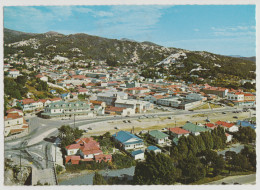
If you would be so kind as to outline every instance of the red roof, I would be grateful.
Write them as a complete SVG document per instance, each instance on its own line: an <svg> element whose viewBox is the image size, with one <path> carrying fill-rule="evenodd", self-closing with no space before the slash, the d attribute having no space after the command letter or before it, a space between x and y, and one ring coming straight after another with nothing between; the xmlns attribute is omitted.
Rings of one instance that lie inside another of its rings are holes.
<svg viewBox="0 0 260 190"><path fill-rule="evenodd" d="M20 113L17 112L15 113L8 113L8 115L4 118L7 119L16 119L24 117L18 114Z"/></svg>
<svg viewBox="0 0 260 190"><path fill-rule="evenodd" d="M18 133L24 131L24 129L11 129L10 132L12 134Z"/></svg>
<svg viewBox="0 0 260 190"><path fill-rule="evenodd" d="M90 104L91 103L94 105L101 105L103 102L102 101L90 100Z"/></svg>
<svg viewBox="0 0 260 190"><path fill-rule="evenodd" d="M70 156L66 156L66 158L65 162L68 163L70 160L72 164L79 164L80 158L80 156L76 156L72 155Z"/></svg>
<svg viewBox="0 0 260 190"><path fill-rule="evenodd" d="M96 161L97 162L101 162L102 160L106 162L113 160L112 159L112 155L108 155L100 154L99 155L95 155L94 157Z"/></svg>
<svg viewBox="0 0 260 190"><path fill-rule="evenodd" d="M50 101L58 101L63 99L58 97L56 98L50 99Z"/></svg>
<svg viewBox="0 0 260 190"><path fill-rule="evenodd" d="M211 128L216 127L215 124L211 123L207 123L206 126Z"/></svg>
<svg viewBox="0 0 260 190"><path fill-rule="evenodd" d="M256 96L254 95L249 93L245 93L244 96Z"/></svg>
<svg viewBox="0 0 260 190"><path fill-rule="evenodd" d="M67 151L68 150L73 149L79 149L80 148L80 144L73 144L66 146Z"/></svg>
<svg viewBox="0 0 260 190"><path fill-rule="evenodd" d="M28 104L36 102L33 100L35 99L24 99L22 100L21 100L23 104Z"/></svg>
<svg viewBox="0 0 260 190"><path fill-rule="evenodd" d="M226 135L226 137L231 135L227 133L224 134Z"/></svg>
<svg viewBox="0 0 260 190"><path fill-rule="evenodd" d="M133 88L129 88L126 90L149 90L147 88L139 87L135 87Z"/></svg>
<svg viewBox="0 0 260 190"><path fill-rule="evenodd" d="M86 143L93 141L94 141L94 139L91 137L87 138L80 138L75 140L75 141L77 144ZM95 142L96 142L97 141L95 141Z"/></svg>
<svg viewBox="0 0 260 190"><path fill-rule="evenodd" d="M12 109L7 110L6 113L14 112L18 112L23 113L23 111L21 110L16 109L12 108Z"/></svg>
<svg viewBox="0 0 260 190"><path fill-rule="evenodd" d="M81 152L85 155L93 154L102 153L103 153L102 150L98 149L94 149L96 150L86 150Z"/></svg>
<svg viewBox="0 0 260 190"><path fill-rule="evenodd" d="M169 129L172 133L179 134L189 134L190 132L179 127L174 127L176 128L169 128Z"/></svg>
<svg viewBox="0 0 260 190"><path fill-rule="evenodd" d="M110 106L112 107L108 107L104 110L107 111L114 111L117 112L115 111L121 112L125 109L127 108L123 107L114 107Z"/></svg>
<svg viewBox="0 0 260 190"><path fill-rule="evenodd" d="M72 77L72 78L77 79L86 79L87 77L83 75L75 75L73 76Z"/></svg>
<svg viewBox="0 0 260 190"><path fill-rule="evenodd" d="M219 125L230 128L230 127L234 126L234 123L229 123L222 121L218 121L214 123L218 125Z"/></svg>

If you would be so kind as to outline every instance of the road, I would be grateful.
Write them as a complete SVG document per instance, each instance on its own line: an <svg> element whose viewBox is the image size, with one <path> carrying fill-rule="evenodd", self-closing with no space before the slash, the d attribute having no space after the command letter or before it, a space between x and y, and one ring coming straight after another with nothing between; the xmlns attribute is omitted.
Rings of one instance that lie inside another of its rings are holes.
<svg viewBox="0 0 260 190"><path fill-rule="evenodd" d="M45 119L37 117L29 117L29 127L30 127L29 134L23 137L16 139L5 141L5 157L19 157L21 153L21 158L28 161L32 163L32 166L40 170L48 168L53 167L53 164L49 164L54 160L48 152L48 147L51 143L45 139L50 137L58 135L58 128L65 124L74 127L78 127L86 125L100 122L105 121L118 120L116 121L125 120L132 120L137 119L144 114L137 114L129 117L113 116L102 116L94 118L90 118L86 119L82 118L77 118L74 125L74 120L65 120L49 119ZM190 115L207 113L230 112L239 110L236 108L231 108L227 108L218 110L199 110L191 112L192 111L177 110L170 112L153 113L145 114L147 116L152 116L156 115L160 116L167 116ZM24 118L28 119L28 117Z"/></svg>
<svg viewBox="0 0 260 190"><path fill-rule="evenodd" d="M227 185L231 185L235 183L238 183L242 185L248 184L255 185L256 183L256 174L251 174L249 175L232 176L231 176L224 178L220 180L208 183L206 184L213 185L219 185L223 183L223 182L227 184Z"/></svg>

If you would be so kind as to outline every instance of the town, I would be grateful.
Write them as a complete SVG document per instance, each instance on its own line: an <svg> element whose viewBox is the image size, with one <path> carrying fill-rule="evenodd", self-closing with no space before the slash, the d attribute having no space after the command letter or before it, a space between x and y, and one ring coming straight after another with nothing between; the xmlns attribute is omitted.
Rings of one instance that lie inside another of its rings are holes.
<svg viewBox="0 0 260 190"><path fill-rule="evenodd" d="M108 187L119 188L123 187L152 188L156 185L162 185L167 189L200 186L228 188L232 185L251 185L250 189L256 189L257 161L257 108L256 3L234 5L234 3L212 4L206 2L180 3L130 4L92 3L63 5L54 1L51 5L38 3L17 5L3 2L3 55L1 60L3 68L3 112L3 186L52 186L56 188L73 185L77 188L99 188Z"/></svg>
<svg viewBox="0 0 260 190"><path fill-rule="evenodd" d="M57 56L58 61L54 59L55 64L47 60L23 59L23 61L14 57L6 58L4 66L5 76L5 90L10 95L5 96L5 108L6 112L4 133L5 135L6 159L15 160L25 167L30 162L34 168L31 183L35 185L44 184L53 185L58 183L57 174L87 169L119 169L134 166L138 162L145 162L148 152L160 153L174 157L173 150L180 149L180 140L183 145L183 137L206 139L205 135L214 134L220 127L223 137L219 147L215 145L204 150L222 149L235 143L240 142L239 135L244 128L249 128L254 131L256 127L255 112L256 97L254 92L245 90L211 86L206 83L196 84L179 80L171 81L164 79L155 79L142 77L136 68L130 66L112 67L107 65L105 61L101 62L90 61L91 69L85 68L86 63L80 61L71 63L68 59ZM133 174L131 175L116 183L127 183L136 179ZM176 177L175 181L183 182L181 176ZM218 137L213 137L214 144L219 141ZM248 142L255 143L253 135ZM182 115L186 115L181 121L177 119ZM17 150L13 149L13 144L17 144ZM196 179L190 179L191 183L203 177ZM254 82L242 80L241 83ZM110 183L115 184L114 177ZM48 174L49 178L44 177Z"/></svg>

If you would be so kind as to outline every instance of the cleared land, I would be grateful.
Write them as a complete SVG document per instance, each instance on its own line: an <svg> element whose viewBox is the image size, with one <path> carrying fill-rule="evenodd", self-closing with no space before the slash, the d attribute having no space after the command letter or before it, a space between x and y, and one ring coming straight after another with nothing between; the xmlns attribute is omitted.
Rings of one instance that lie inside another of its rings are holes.
<svg viewBox="0 0 260 190"><path fill-rule="evenodd" d="M235 121L244 119L249 117L249 112L235 113L230 112L226 114L218 113L214 113L186 115L173 115L171 119L167 117L150 118L142 119L130 119L126 118L122 121L106 121L93 124L88 124L80 127L80 129L88 130L89 131L83 135L87 137L94 135L101 135L108 131L113 134L117 131L121 130L125 130L130 131L134 127L135 132L139 132L143 130L152 130L156 129L160 130L166 127L178 127L184 125L188 121L195 123L200 123L205 124L208 116L211 122L215 122L219 120L235 122ZM87 129L91 126L92 130ZM236 115L238 119L233 118ZM119 129L114 129L117 127Z"/></svg>

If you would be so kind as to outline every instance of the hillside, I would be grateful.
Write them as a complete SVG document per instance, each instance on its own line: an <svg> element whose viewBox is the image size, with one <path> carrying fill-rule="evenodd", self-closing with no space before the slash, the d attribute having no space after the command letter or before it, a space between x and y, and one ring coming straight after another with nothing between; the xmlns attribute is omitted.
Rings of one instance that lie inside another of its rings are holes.
<svg viewBox="0 0 260 190"><path fill-rule="evenodd" d="M133 40L123 39L119 40L115 39L110 39L79 33L80 34L64 35L53 31L41 34L27 33L4 29L4 54L5 58L15 54L21 54L22 57L33 58L40 54L42 59L46 59L51 61L55 58L60 57L64 60L71 60L75 61L80 60L98 60L107 61L107 63L118 63L114 65L124 65L128 64L140 66L143 71L142 76L154 78L162 77L177 76L180 78L189 78L191 75L197 77L202 77L206 79L227 78L236 80L241 79L251 79L255 78L255 69L256 65L254 61L227 56L217 55L212 53L200 51L191 51L174 48L169 48L157 45L151 42L137 42Z"/></svg>

